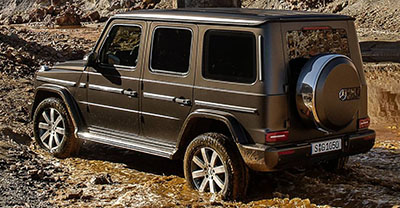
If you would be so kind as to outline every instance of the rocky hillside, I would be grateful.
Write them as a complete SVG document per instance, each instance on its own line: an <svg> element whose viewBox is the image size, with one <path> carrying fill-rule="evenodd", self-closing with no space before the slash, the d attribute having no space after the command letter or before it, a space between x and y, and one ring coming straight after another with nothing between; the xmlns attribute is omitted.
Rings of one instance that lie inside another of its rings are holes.
<svg viewBox="0 0 400 208"><path fill-rule="evenodd" d="M173 8L175 4L173 2L178 0L84 0L75 0L71 1L61 0L0 0L0 24L15 24L33 22L41 22L48 25L79 25L83 22L104 21L110 16L116 13L139 9L152 9ZM247 8L283 9L296 10L308 10L332 13L338 13L350 15L356 18L358 27L382 31L382 33L400 33L400 1L396 0L297 0L241 0L241 6ZM185 2L195 2L200 0L187 0ZM200 2L211 2L212 0L202 0ZM191 6L196 4L187 4Z"/></svg>
<svg viewBox="0 0 400 208"><path fill-rule="evenodd" d="M116 13L139 9L151 9L155 7L159 1L155 0L91 0L87 1L77 0L70 1L62 0L13 0L9 1L5 0L0 0L0 24L15 24L39 22L43 25L47 26L58 25L64 26L69 25L79 25L84 22L91 22L106 21L108 17Z"/></svg>
<svg viewBox="0 0 400 208"><path fill-rule="evenodd" d="M383 33L400 32L400 1L396 0L322 0L243 0L242 7L255 8L271 8L280 9L303 10L310 10L331 13L338 13L352 16L356 18L356 23L359 28L368 28L382 31Z"/></svg>

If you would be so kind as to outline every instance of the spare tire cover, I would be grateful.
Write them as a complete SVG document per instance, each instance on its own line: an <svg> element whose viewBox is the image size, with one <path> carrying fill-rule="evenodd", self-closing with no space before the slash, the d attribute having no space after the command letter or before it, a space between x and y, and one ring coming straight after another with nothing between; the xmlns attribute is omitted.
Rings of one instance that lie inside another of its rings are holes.
<svg viewBox="0 0 400 208"><path fill-rule="evenodd" d="M317 128L321 128L327 131L336 131L342 129L352 122L359 107L361 86L360 78L356 68L351 59L343 55L333 54L327 54L314 57L308 61L302 69L297 82L296 91L296 104L300 117L309 123L314 123Z"/></svg>

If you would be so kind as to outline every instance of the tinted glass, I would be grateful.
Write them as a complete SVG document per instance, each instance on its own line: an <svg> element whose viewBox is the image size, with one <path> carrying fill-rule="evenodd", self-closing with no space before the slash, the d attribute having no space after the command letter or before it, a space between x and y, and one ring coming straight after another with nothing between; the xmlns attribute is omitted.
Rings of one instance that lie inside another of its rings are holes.
<svg viewBox="0 0 400 208"><path fill-rule="evenodd" d="M137 63L139 50L140 41L141 33L141 28L137 26L114 26L111 30L101 52L101 63L109 65L122 65L126 66L135 67Z"/></svg>
<svg viewBox="0 0 400 208"><path fill-rule="evenodd" d="M332 53L345 55L350 57L350 53L349 48L347 34L344 29L318 29L314 30L296 30L287 32L287 46L289 59L305 58L309 58L321 54L328 53Z"/></svg>
<svg viewBox="0 0 400 208"><path fill-rule="evenodd" d="M189 69L189 64L191 44L192 35L191 31L186 29L166 28L157 28L154 34L152 54L151 65L152 70L159 70L180 73L186 73Z"/></svg>
<svg viewBox="0 0 400 208"><path fill-rule="evenodd" d="M206 78L232 82L251 83L255 81L256 75L256 43L254 35L248 32L226 31L221 31L214 30L208 31L205 35L203 58L203 76Z"/></svg>

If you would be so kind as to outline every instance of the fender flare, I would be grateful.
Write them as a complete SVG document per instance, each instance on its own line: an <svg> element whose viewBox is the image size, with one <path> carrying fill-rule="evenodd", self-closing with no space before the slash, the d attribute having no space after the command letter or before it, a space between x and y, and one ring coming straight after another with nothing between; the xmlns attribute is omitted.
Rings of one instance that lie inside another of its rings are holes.
<svg viewBox="0 0 400 208"><path fill-rule="evenodd" d="M36 108L43 99L38 98L41 93L51 93L56 94L61 98L64 103L67 110L71 118L74 128L74 134L76 137L78 132L84 125L84 121L80 113L79 108L75 100L72 95L68 89L62 86L51 84L43 84L35 89L34 101L31 107L31 113L30 118L33 119L34 111L35 113Z"/></svg>
<svg viewBox="0 0 400 208"><path fill-rule="evenodd" d="M216 110L204 109L199 109L189 114L189 115L184 122L179 133L176 145L176 150L173 156L177 156L177 152L181 152L184 146L188 139L194 139L192 138L187 138L187 136L190 132L190 126L193 121L198 118L209 119L218 121L222 122L226 125L230 132L232 136L233 142L241 144L248 144L250 140L249 139L243 127L232 114L225 112Z"/></svg>

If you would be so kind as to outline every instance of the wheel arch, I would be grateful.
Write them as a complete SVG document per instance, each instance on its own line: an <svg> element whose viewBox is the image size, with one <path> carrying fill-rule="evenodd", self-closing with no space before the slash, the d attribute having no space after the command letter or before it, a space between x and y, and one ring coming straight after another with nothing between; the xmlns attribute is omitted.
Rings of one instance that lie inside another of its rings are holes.
<svg viewBox="0 0 400 208"><path fill-rule="evenodd" d="M186 148L193 139L197 136L204 133L211 132L221 133L227 136L232 139L232 142L243 144L249 143L249 137L242 126L232 114L221 111L211 110L205 110L201 109L193 112L188 116L183 125L179 134L176 146L176 152L172 156L173 159L183 158Z"/></svg>
<svg viewBox="0 0 400 208"><path fill-rule="evenodd" d="M45 99L52 97L58 98L62 100L71 118L73 124L75 137L76 135L77 137L77 133L80 128L83 127L84 123L79 108L76 103L75 100L67 88L61 86L50 84L45 84L36 88L34 97L34 101L32 104L30 114L30 118L33 119L34 113L36 109L40 102L41 102Z"/></svg>

